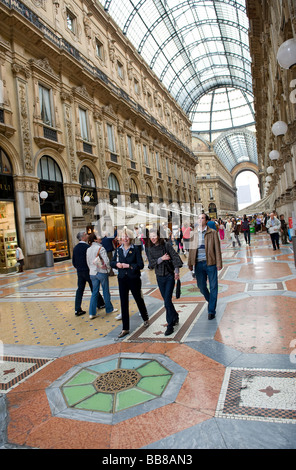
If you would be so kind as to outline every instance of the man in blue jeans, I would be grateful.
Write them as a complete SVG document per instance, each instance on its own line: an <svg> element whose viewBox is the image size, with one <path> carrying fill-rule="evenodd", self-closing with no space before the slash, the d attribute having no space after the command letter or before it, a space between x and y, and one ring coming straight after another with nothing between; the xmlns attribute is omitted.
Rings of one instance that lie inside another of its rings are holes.
<svg viewBox="0 0 296 470"><path fill-rule="evenodd" d="M77 234L77 238L79 242L73 249L73 253L72 262L77 271L77 287L75 299L75 316L80 316L87 312L81 308L83 294L85 289L86 283L88 283L92 292L92 283L90 277L89 268L87 264L86 257L86 253L89 248L87 241L88 239L88 234L84 231L82 231ZM105 303L102 295L98 292L97 303L97 308L101 309L105 307Z"/></svg>
<svg viewBox="0 0 296 470"><path fill-rule="evenodd" d="M188 268L192 271L194 267L198 287L208 303L208 319L211 320L215 318L218 293L218 271L222 269L222 259L220 242L217 231L210 228L206 225L210 217L203 213L198 216L198 224L191 239L190 244L188 262ZM209 281L209 290L207 286L207 281Z"/></svg>

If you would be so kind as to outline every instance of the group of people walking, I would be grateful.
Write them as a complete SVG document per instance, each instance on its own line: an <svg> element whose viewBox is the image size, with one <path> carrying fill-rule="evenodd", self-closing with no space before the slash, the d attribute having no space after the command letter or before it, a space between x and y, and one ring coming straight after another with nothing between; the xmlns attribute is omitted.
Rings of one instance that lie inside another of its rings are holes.
<svg viewBox="0 0 296 470"><path fill-rule="evenodd" d="M117 338L122 338L129 334L130 330L129 305L129 292L131 292L139 310L145 328L149 327L149 316L142 292L141 271L144 267L141 245L135 243L134 232L125 227L118 235L118 243L110 260L100 238L94 233L80 232L77 236L79 242L73 249L73 264L77 271L78 281L75 300L75 315L79 316L86 313L81 307L84 290L87 282L89 285L92 293L89 306L89 314L90 320L96 318L96 309L105 308L107 314L119 311L112 305L109 286L109 273L111 269L117 270L117 274L121 309L121 313L117 315L116 319L122 319L122 330ZM220 242L216 231L207 226L208 216L202 213L190 239L188 266L189 270L195 271L198 286L208 303L208 320L215 319L218 290L218 280L217 271L222 268L222 260ZM172 299L176 281L180 279L180 269L183 265L182 260L170 241L161 236L159 229L155 228L150 230L145 246L145 250L148 260L149 268L155 271L156 279L165 306L167 326L164 333L166 337L174 333L174 328L179 322L179 316ZM98 292L102 285L103 296ZM209 279L210 289L206 286Z"/></svg>
<svg viewBox="0 0 296 470"><path fill-rule="evenodd" d="M241 247L241 242L239 236L242 232L247 247L251 245L251 233L261 233L264 229L269 233L274 251L279 248L280 237L282 244L288 244L288 227L283 214L278 218L277 213L274 211L269 214L259 214L252 216L244 215L242 219L237 219L233 217L225 222L221 219L217 221L210 221L219 233L220 240L224 240L226 234L231 239L233 248L237 244Z"/></svg>
<svg viewBox="0 0 296 470"><path fill-rule="evenodd" d="M81 308L83 293L87 282L92 292L89 307L89 314L90 320L96 318L96 310L105 308L107 314L118 312L112 305L109 284L109 276L114 274L113 269L117 272L121 311L115 318L122 321L122 330L117 338L122 338L129 334L130 330L129 303L129 293L131 292L136 303L145 328L149 327L149 317L142 290L141 272L145 266L142 255L143 243L139 242L139 237L126 227L117 234L117 244L110 245L114 250L108 249L106 244L94 233L80 232L77 236L79 242L73 250L73 265L77 269L78 283L75 300L75 315L79 316L87 313ZM218 272L222 267L222 261L220 239L224 239L221 226L222 220L218 226L203 212L198 218L198 222L190 231L190 239L186 240L186 248L188 252L188 269L194 273L198 287L208 304L208 320L215 319L218 293ZM172 300L176 281L180 279L180 268L184 265L179 255L180 243L175 249L171 239L167 233L156 228L151 228L145 242L145 252L150 270L154 270L158 287L164 302L167 325L164 335L169 336L174 332L174 328L179 322L179 316ZM270 236L274 250L279 249L279 234L285 234L286 225L282 215L280 220L276 217L276 213L272 212L264 222L260 219L260 229L265 226ZM234 247L236 242L241 246L238 233L243 232L246 244L250 246L250 220L245 214L239 228L236 217L226 223L225 229L231 236ZM184 234L178 233L176 237L177 243L184 239ZM103 295L99 294L101 285Z"/></svg>
<svg viewBox="0 0 296 470"><path fill-rule="evenodd" d="M149 327L149 318L142 292L141 271L144 267L141 246L134 243L134 233L125 227L118 235L118 245L114 250L112 259L110 260L105 249L97 235L93 233L89 235L85 232L80 232L77 236L79 242L73 249L73 264L77 271L78 283L75 300L75 315L79 316L87 313L81 308L83 293L87 282L92 292L89 308L89 315L90 319L96 318L96 309L105 308L107 314L119 311L112 305L109 286L109 273L112 268L117 270L117 275L121 308L121 312L116 318L122 320L122 330L117 338L122 338L128 334L130 329L129 306L129 292L131 292L139 310L145 328ZM146 253L148 257L151 269L155 269L157 281L165 304L167 324L165 335L173 334L173 328L179 321L178 315L172 301L173 292L175 285L175 280L179 279L179 269L183 264L181 259L169 242L159 236L159 232L151 230L149 234ZM102 285L103 297L98 291Z"/></svg>

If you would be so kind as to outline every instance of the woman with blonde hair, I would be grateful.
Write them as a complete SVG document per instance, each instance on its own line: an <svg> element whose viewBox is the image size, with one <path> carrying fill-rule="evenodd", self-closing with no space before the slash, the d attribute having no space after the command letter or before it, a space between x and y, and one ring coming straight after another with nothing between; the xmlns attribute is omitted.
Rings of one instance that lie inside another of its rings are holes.
<svg viewBox="0 0 296 470"><path fill-rule="evenodd" d="M111 267L118 270L118 281L121 306L121 316L119 315L115 318L122 319L122 330L118 337L121 338L129 334L130 325L129 312L129 290L132 293L144 322L144 327L149 327L149 321L147 309L142 295L141 286L141 271L144 267L144 264L141 252L141 247L134 244L134 235L132 231L125 227L119 234L119 242L122 244L116 248L114 255L111 261Z"/></svg>

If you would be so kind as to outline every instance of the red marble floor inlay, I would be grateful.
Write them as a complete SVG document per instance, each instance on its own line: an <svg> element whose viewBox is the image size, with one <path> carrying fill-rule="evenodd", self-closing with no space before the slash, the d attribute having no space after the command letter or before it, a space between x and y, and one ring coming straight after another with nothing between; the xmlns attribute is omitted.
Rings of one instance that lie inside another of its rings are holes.
<svg viewBox="0 0 296 470"><path fill-rule="evenodd" d="M7 430L8 443L43 449L137 449L214 417L225 372L225 367L184 345L176 344L149 343L135 344L120 343L75 354L56 360L7 394L7 401L9 420ZM151 353L167 354L170 359L189 371L174 403L170 403L159 408L125 420L113 425L107 425L103 423L92 423L52 416L46 393L46 388L59 377L74 365L100 357L120 352Z"/></svg>
<svg viewBox="0 0 296 470"><path fill-rule="evenodd" d="M296 337L295 299L291 297L281 296L256 296L228 303L218 329L215 336L216 340L224 344L242 351L247 352L278 354L289 354L291 339Z"/></svg>
<svg viewBox="0 0 296 470"><path fill-rule="evenodd" d="M258 280L263 279L277 279L288 276L292 275L291 269L289 267L286 263L270 262L262 262L262 260L258 261L254 260L253 264L247 265L242 266L239 275L239 279L254 279Z"/></svg>

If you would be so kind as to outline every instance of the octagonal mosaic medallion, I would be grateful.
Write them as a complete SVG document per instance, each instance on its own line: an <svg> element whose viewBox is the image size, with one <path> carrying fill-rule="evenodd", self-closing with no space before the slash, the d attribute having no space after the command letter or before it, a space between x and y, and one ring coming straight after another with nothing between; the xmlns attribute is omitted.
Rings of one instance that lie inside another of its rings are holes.
<svg viewBox="0 0 296 470"><path fill-rule="evenodd" d="M174 401L186 376L187 371L163 355L137 355L125 353L98 359L73 367L47 389L47 394L53 415L88 421L88 420L109 423L118 422L170 403Z"/></svg>

